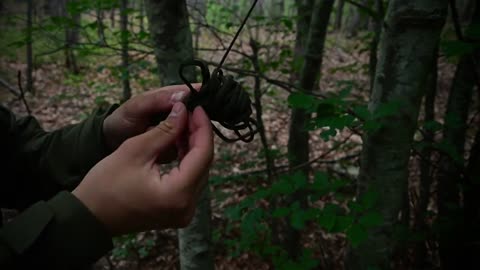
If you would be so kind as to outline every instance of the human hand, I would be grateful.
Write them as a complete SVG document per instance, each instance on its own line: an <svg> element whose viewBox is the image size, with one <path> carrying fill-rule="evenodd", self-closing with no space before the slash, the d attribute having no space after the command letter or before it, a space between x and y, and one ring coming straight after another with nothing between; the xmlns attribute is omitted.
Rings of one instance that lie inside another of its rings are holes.
<svg viewBox="0 0 480 270"><path fill-rule="evenodd" d="M174 103L183 101L189 95L189 88L185 85L173 85L146 92L130 99L117 109L105 119L103 126L103 130L106 144L111 151L115 150L127 139L143 133L152 125L152 120L156 118L160 115L166 115L171 110ZM193 84L194 88L199 89L202 84ZM175 157L165 160L170 162Z"/></svg>
<svg viewBox="0 0 480 270"><path fill-rule="evenodd" d="M189 116L184 104L176 103L167 119L154 128L140 135L128 139L113 153L100 162L89 172L81 183L72 193L103 223L113 236L126 233L142 231L152 229L185 227L191 220L194 213L196 200L206 182L208 172L213 156L213 135L210 121L203 109L199 107ZM185 149L178 149L181 160L179 166L168 172L161 172L157 164L158 157L181 136L185 136L188 144Z"/></svg>

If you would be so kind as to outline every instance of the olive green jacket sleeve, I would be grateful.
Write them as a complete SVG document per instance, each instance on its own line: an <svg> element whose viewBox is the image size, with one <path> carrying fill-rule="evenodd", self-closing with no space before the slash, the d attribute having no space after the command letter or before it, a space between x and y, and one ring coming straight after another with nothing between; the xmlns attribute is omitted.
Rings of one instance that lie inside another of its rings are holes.
<svg viewBox="0 0 480 270"><path fill-rule="evenodd" d="M102 225L77 198L68 191L76 187L84 176L93 166L107 155L108 151L103 141L103 120L114 108L104 112L98 111L82 123L51 132L45 132L34 118L28 117L18 120L6 109L0 106L0 145L3 157L0 163L0 207L21 210L21 214L0 228L0 269L27 269L34 265L36 269L77 269L94 262L112 248L111 238Z"/></svg>

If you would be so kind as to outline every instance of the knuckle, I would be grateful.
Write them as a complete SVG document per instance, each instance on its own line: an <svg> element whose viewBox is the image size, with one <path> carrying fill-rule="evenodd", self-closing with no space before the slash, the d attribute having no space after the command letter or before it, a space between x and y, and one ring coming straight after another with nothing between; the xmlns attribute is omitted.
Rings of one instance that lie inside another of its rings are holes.
<svg viewBox="0 0 480 270"><path fill-rule="evenodd" d="M120 151L127 152L131 152L135 148L136 142L134 138L129 138L123 142L119 148Z"/></svg>
<svg viewBox="0 0 480 270"><path fill-rule="evenodd" d="M173 135L175 133L175 129L173 125L167 120L163 121L158 125L156 127L158 130L164 133L169 135Z"/></svg>

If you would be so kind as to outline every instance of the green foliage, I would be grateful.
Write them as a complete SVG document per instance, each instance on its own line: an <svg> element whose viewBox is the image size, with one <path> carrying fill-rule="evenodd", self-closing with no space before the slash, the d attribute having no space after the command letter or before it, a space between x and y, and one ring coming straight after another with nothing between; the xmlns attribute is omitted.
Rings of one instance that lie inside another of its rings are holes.
<svg viewBox="0 0 480 270"><path fill-rule="evenodd" d="M441 45L442 52L449 58L462 56L463 55L472 53L473 51L479 47L479 46L475 44L457 40L449 40L447 41L443 41Z"/></svg>
<svg viewBox="0 0 480 270"><path fill-rule="evenodd" d="M282 204L269 211L258 204L262 202L283 201L295 192L304 191L311 202L321 200L333 194L340 193L342 189L349 185L349 182L341 179L333 179L323 172L316 172L314 177L310 182L301 171L295 173L280 176L278 180L269 186L260 188L240 202L225 209L225 215L232 225L227 228L227 235L234 230L240 232L240 236L234 240L226 240L225 244L229 247L233 256L248 252L252 252L257 255L268 259L274 262L276 269L313 269L318 263L311 250L305 249L300 259L295 261L288 258L284 250L271 242L271 233L268 223L275 222L288 221L294 229L301 231L313 226L331 233L344 233L354 247L366 240L368 231L383 223L383 216L377 211L378 193L373 191L367 192L357 200L348 202L348 209L342 208L338 202L328 202L322 207L314 207L302 208L298 202L291 204Z"/></svg>
<svg viewBox="0 0 480 270"><path fill-rule="evenodd" d="M142 241L139 240L136 234L131 234L127 235L124 235L113 239L114 244L114 248L112 251L112 255L114 258L123 260L131 258L138 259L143 259L149 256L155 246L155 242L152 237L146 238Z"/></svg>

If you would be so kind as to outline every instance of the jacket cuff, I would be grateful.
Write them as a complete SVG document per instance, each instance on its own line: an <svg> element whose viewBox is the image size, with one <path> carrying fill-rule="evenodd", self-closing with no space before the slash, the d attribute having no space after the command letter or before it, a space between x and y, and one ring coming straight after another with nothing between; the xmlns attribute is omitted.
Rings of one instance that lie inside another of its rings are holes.
<svg viewBox="0 0 480 270"><path fill-rule="evenodd" d="M85 121L84 121L80 136L78 137L82 140L77 145L82 148L78 149L79 155L84 162L84 164L88 164L92 166L86 166L86 171L82 172L84 174L94 165L107 156L113 152L108 148L108 147L105 141L105 138L103 130L103 125L104 121L113 111L120 106L115 103L106 110L102 110L98 109Z"/></svg>
<svg viewBox="0 0 480 270"><path fill-rule="evenodd" d="M33 265L50 269L78 269L92 264L113 248L111 237L105 228L83 204L71 193L65 191L60 193L48 202L38 202L5 225L0 231L0 257L2 266L9 265L22 268Z"/></svg>
<svg viewBox="0 0 480 270"><path fill-rule="evenodd" d="M50 251L51 256L50 260L58 263L57 267L64 269L76 268L81 265L87 266L93 263L113 248L112 240L104 225L100 223L94 215L75 196L65 191L60 193L47 203L53 211L54 215L53 222L46 228L45 239L48 242L47 247Z"/></svg>

